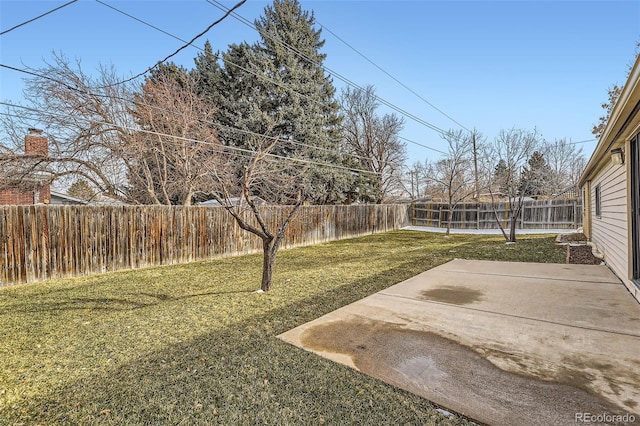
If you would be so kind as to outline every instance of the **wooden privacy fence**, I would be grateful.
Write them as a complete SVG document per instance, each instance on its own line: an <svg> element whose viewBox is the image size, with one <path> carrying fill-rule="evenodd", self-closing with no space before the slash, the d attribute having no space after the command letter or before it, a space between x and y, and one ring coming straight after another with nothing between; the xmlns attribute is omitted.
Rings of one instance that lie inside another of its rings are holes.
<svg viewBox="0 0 640 426"><path fill-rule="evenodd" d="M0 206L0 286L63 277L77 276L156 265L172 264L261 251L261 239L241 229L223 207L142 206ZM364 205L360 206L302 206L288 228L281 248L305 245L397 229L408 225L408 205ZM261 207L267 222L271 225L281 223L288 211L288 207Z"/></svg>
<svg viewBox="0 0 640 426"><path fill-rule="evenodd" d="M540 201L526 201L517 222L517 229L573 229L582 225L582 205L580 200L553 199ZM497 229L498 225L494 213L494 206L490 203L466 203L457 205L451 216L451 227L459 229ZM448 205L440 203L413 203L411 209L411 224L433 227L446 227L449 219ZM496 209L502 225L505 229L510 227L509 218L509 203L495 203Z"/></svg>

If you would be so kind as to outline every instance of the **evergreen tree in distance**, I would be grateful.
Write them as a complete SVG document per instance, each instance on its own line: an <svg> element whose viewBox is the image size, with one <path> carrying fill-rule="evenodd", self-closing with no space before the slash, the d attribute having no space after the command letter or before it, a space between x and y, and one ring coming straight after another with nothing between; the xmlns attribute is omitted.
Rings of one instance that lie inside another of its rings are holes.
<svg viewBox="0 0 640 426"><path fill-rule="evenodd" d="M78 179L71 185L67 191L67 194L82 200L89 201L96 199L96 192L86 180L82 179Z"/></svg>
<svg viewBox="0 0 640 426"><path fill-rule="evenodd" d="M531 196L548 195L550 186L549 182L552 176L552 171L543 154L538 151L535 151L528 161L528 167L525 168L522 175L519 189L522 194L526 196Z"/></svg>
<svg viewBox="0 0 640 426"><path fill-rule="evenodd" d="M504 159L500 159L494 170L494 181L498 187L493 189L502 194L507 194L510 192L509 189L511 185L510 180L511 173L508 168L507 164Z"/></svg>

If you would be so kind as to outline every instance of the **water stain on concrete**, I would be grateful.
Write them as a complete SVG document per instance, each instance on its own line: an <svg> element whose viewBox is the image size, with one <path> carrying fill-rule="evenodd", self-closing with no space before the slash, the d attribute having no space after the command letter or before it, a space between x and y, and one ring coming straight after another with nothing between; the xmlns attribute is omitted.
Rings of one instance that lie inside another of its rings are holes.
<svg viewBox="0 0 640 426"><path fill-rule="evenodd" d="M599 396L587 391L588 375L567 373L557 381L509 372L500 369L474 350L449 339L431 332L407 329L397 324L355 318L351 320L320 324L307 329L301 336L300 340L303 347L320 353L345 355L350 357L355 367L364 373L419 395L453 411L463 413L480 422L495 425L527 424L532 425L571 424L575 422L575 412L626 414L621 408ZM537 413L538 418L531 418L531 412Z"/></svg>
<svg viewBox="0 0 640 426"><path fill-rule="evenodd" d="M419 294L421 299L459 305L465 305L480 301L483 295L483 292L463 286L445 286L423 291Z"/></svg>

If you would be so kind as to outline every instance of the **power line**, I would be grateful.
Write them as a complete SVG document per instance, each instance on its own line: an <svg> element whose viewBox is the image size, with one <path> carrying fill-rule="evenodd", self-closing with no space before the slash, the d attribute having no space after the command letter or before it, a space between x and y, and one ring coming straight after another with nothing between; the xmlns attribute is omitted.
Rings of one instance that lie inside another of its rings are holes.
<svg viewBox="0 0 640 426"><path fill-rule="evenodd" d="M431 107L452 121L465 130L472 132L469 129L450 116L430 102L422 96L391 74L377 64L350 44L336 34L327 27L316 20L316 21L321 28L327 31L331 34L337 39L348 47L371 64L390 78Z"/></svg>
<svg viewBox="0 0 640 426"><path fill-rule="evenodd" d="M0 63L0 67L6 68L14 71L23 73L40 78L46 79L62 85L71 90L90 95L99 97L112 98L112 95L104 95L80 89L69 85L57 79L41 74ZM199 121L216 126L223 129L238 133L243 133L249 135L274 139L275 137L260 134L247 130L224 125L207 120L200 119ZM289 143L297 145L325 151L338 155L345 155L338 151L328 148L313 146L304 143L293 139L282 139ZM441 154L448 155L444 151L434 148L401 136L397 137L404 141ZM134 103L164 112L168 112L175 115L180 115L180 113L175 111L164 109L156 106L143 103L136 101ZM598 139L590 139L567 143L567 145L573 145L586 143L595 141ZM352 157L362 159L363 157L356 154L347 154ZM116 99L123 100L128 102L131 101L121 97L115 96ZM102 88L109 87L113 85L99 87Z"/></svg>
<svg viewBox="0 0 640 426"><path fill-rule="evenodd" d="M170 110L138 101L132 101L121 96L109 95L92 92L68 85L64 82L49 76L26 70L6 65L0 63L0 67L6 68L14 71L21 72L33 76L55 82L73 91L92 96L110 99L115 99L154 109L160 112L167 112L177 116L184 116L179 112L174 110ZM252 131L228 126L208 120L198 119L201 123L215 126L221 129L253 136L263 137L275 140L279 138L261 134ZM338 151L330 148L309 145L294 139L286 139L287 143L291 144L328 152L335 155L344 155L344 153ZM348 154L352 158L365 159L363 157L353 153ZM98 87L101 88L111 87L111 85ZM421 145L429 149L434 149L425 146ZM332 142L339 142L337 139ZM419 145L417 142L411 142Z"/></svg>
<svg viewBox="0 0 640 426"><path fill-rule="evenodd" d="M248 0L242 0L228 10L223 16L211 24L204 30L195 36L180 47L175 51L153 65L146 70L128 79L118 82L112 84L113 86L131 81L146 74L158 66L158 64L163 63L177 54L192 44L196 40L208 32L213 27L221 22L231 14L235 10L244 4ZM99 3L105 6L112 8L112 7L100 0L95 0ZM167 34L164 30L163 33ZM131 17L131 15L126 15Z"/></svg>
<svg viewBox="0 0 640 426"><path fill-rule="evenodd" d="M102 1L95 0L100 4L109 8L130 18L150 27L156 30L185 44L188 44L189 42L170 33L160 28L138 18L117 8ZM192 46L197 48L197 46Z"/></svg>
<svg viewBox="0 0 640 426"><path fill-rule="evenodd" d="M230 9L225 8L226 12L222 18L212 24L209 28L198 35L188 42L186 42L178 37L167 32L134 16L101 1L96 0L98 3L110 8L152 28L164 34L183 42L184 44L180 49L167 57L168 58L190 45L200 50L203 50L197 46L193 45L193 41L208 31L211 27L219 22L230 14L233 14L235 18L240 20L245 19L233 12L247 0L244 0ZM445 134L447 132L394 105L382 98L375 96L382 103L425 126L430 128L441 134ZM320 104L322 107L326 107L326 105L304 94L296 92L294 90L268 78L231 62L228 63L239 68L249 73L271 82L287 90ZM349 85L362 89L359 85L335 72L319 64L322 67ZM110 84L99 88L104 88L128 82L142 75L157 66L157 64L146 71L126 80ZM315 62L294 48L278 40L273 40L287 47L310 62ZM0 66L17 71L24 72L28 74L42 76L34 73L5 65L0 64ZM404 138L410 143L439 152L443 152ZM62 83L67 87L76 91L77 89L66 84ZM247 24L255 28L255 26Z"/></svg>
<svg viewBox="0 0 640 426"><path fill-rule="evenodd" d="M283 41L267 35L268 38L293 52L302 58L321 67L330 74L336 77L347 84L360 90L364 90L361 86L346 77L327 67L321 63L315 61L307 55ZM376 100L392 109L424 126L433 130L442 135L450 133L428 122L374 94ZM240 22L253 29L258 31L254 24L242 16L234 12L231 15ZM226 6L215 0L207 0L207 2L223 11L228 10ZM437 152L444 153L438 150L402 137L402 139L408 142Z"/></svg>
<svg viewBox="0 0 640 426"><path fill-rule="evenodd" d="M127 126L106 121L98 121L80 117L79 120L89 123L101 124L111 126L115 128L170 138L187 142L209 145L219 149L235 151L249 155L257 154L258 152L243 148L189 138L143 129ZM379 173L371 171L310 160L293 157L288 157L276 154L267 153L266 156L283 160L320 166L352 172L358 172L370 174L379 174ZM0 105L16 108L20 108L31 112L40 113L37 109L1 101ZM265 137L263 134L258 136L280 141L287 142L289 140L276 137ZM0 112L0 114L31 119L31 116L22 116L9 114ZM61 114L53 114L58 117L70 118L71 115ZM78 121L78 116L73 118Z"/></svg>
<svg viewBox="0 0 640 426"><path fill-rule="evenodd" d="M363 91L364 88L350 79L317 61L314 60L294 47L279 39L267 35L268 38L293 52L302 58L312 63L321 67L330 74L336 77L348 85ZM403 115L443 135L448 132L418 117L411 113L380 97L375 95L376 100ZM232 13L232 16L249 27L257 31L257 29L254 24L250 23L247 19L236 13ZM216 1L206 0L211 4L222 10L228 10L225 6Z"/></svg>
<svg viewBox="0 0 640 426"><path fill-rule="evenodd" d="M28 24L36 20L48 15L69 5L79 0L72 0L47 12L44 13L31 19L16 25L8 29L1 32L0 31L0 36L3 35L20 27Z"/></svg>
<svg viewBox="0 0 640 426"><path fill-rule="evenodd" d="M243 67L231 61L226 61L231 65L235 66L243 71L269 82L318 104L324 108L326 105L311 97L305 94L300 93L272 79ZM99 0L95 0L115 11L131 18L177 40L184 41L178 37L151 24L143 20L125 12L113 6L106 4ZM426 122L421 123L421 119L407 112L403 114L401 109L394 106L385 100L376 96L379 101L406 116L410 116L420 123L443 135L449 133ZM257 30L255 26L245 18L223 5L207 0L210 4L231 15L236 19L253 29ZM312 63L316 63L310 58L286 43L272 38L272 40L291 50L298 55ZM327 70L330 74L334 75L349 85L362 89L359 85L330 70L321 64L319 64L323 69ZM405 138L400 138L408 142L427 149L444 154L444 152ZM203 52L203 48L193 45L191 46Z"/></svg>
<svg viewBox="0 0 640 426"><path fill-rule="evenodd" d="M306 94L297 92L291 88L274 80L269 78L264 75L245 68L231 61L226 62L241 70L259 78L265 81L267 81L289 92L294 93L310 101L318 104L322 107L328 106ZM135 20L173 38L183 42L183 43L187 43L186 41L143 20L125 12L113 6L104 4L105 3L100 2L111 9ZM198 46L191 44L191 46L203 52L205 51ZM256 64L249 62L253 65ZM117 82L112 85L118 84ZM124 81L123 83L128 81Z"/></svg>
<svg viewBox="0 0 640 426"><path fill-rule="evenodd" d="M566 144L570 145L573 145L587 143L596 141L598 139L593 138L593 139L579 141L575 142L570 142Z"/></svg>
<svg viewBox="0 0 640 426"><path fill-rule="evenodd" d="M382 98L374 96L379 102L426 127L431 129L442 135L447 134L448 132L418 117ZM279 40L271 38L274 41L291 50L304 59L320 66L330 74L333 75L347 84L362 90L363 88L356 83L312 59L293 47ZM246 72L266 81L268 81L286 90L294 93L320 105L325 108L327 106L307 95L300 93L261 74L252 71L230 61L228 63ZM223 11L225 11L225 17L231 15L236 19L255 30L257 30L253 24L245 18L235 12L237 5L230 9L223 5L219 4L215 4L208 0L208 2ZM180 38L119 9L104 3L100 0L95 1L110 8L171 37L180 40ZM442 152L413 141L407 140L411 143L434 150L438 152ZM196 46L192 45L195 49L204 50ZM132 80L134 78L124 81L124 82Z"/></svg>
<svg viewBox="0 0 640 426"><path fill-rule="evenodd" d="M406 138L404 137L400 137L399 135L399 139L403 140L410 143L420 146L433 151L436 152L440 153L444 155L447 155L447 153L443 151L433 148L430 147L414 141Z"/></svg>

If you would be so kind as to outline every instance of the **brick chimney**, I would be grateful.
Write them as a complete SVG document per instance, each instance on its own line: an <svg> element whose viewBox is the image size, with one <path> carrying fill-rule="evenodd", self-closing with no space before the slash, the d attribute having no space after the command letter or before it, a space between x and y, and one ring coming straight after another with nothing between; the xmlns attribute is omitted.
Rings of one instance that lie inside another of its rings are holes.
<svg viewBox="0 0 640 426"><path fill-rule="evenodd" d="M48 156L48 141L46 136L42 136L42 130L33 128L28 128L29 133L25 137L25 155L42 156Z"/></svg>

